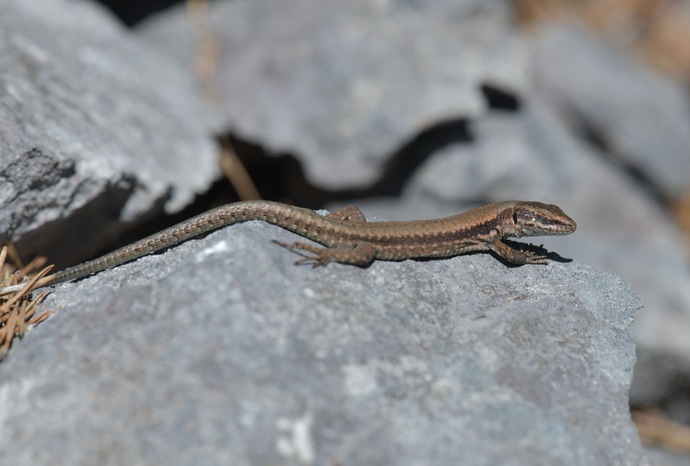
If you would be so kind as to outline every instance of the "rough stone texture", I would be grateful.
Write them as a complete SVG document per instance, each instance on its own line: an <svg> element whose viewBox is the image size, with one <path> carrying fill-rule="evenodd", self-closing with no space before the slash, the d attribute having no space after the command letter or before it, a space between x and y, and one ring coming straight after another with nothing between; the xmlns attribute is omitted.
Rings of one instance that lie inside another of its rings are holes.
<svg viewBox="0 0 690 466"><path fill-rule="evenodd" d="M686 189L690 178L690 101L682 84L660 74L596 38L594 33L572 23L556 22L545 25L534 36L534 75L540 94L549 99L562 110L573 123L595 133L607 147L609 154L636 168L651 180L659 191L675 198Z"/></svg>
<svg viewBox="0 0 690 466"><path fill-rule="evenodd" d="M133 221L145 214L162 207L169 212L180 210L217 175L212 129L212 120L183 71L148 45L130 36L102 10L86 2L53 0L21 2L0 0L0 195L0 231L5 241L23 239L19 249L28 257L34 254L48 254L59 263L67 253L76 258L97 247L102 247L103 233L116 221Z"/></svg>
<svg viewBox="0 0 690 466"><path fill-rule="evenodd" d="M365 186L380 177L389 156L425 128L448 120L477 117L485 113L487 105L480 88L485 83L513 89L525 87L524 61L521 57L521 42L511 24L511 9L503 2L486 2L481 0L409 2L400 0L388 1L292 0L289 5L277 0L211 2L207 19L219 51L216 86L229 130L278 153L289 152L300 158L311 181L320 186L329 188ZM140 26L141 33L186 64L195 62L187 9L181 7L165 13Z"/></svg>
<svg viewBox="0 0 690 466"><path fill-rule="evenodd" d="M43 306L60 312L20 341L0 367L0 448L7 464L330 464L420 465L425 464L540 464L544 465L647 464L628 413L627 391L634 362L634 345L625 332L641 302L620 278L574 263L551 263L546 266L507 267L486 253L436 261L379 262L366 269L334 264L322 269L294 266L295 254L270 243L271 238L292 242L294 235L260 222L230 227L157 256L151 256L80 282L56 288Z"/></svg>

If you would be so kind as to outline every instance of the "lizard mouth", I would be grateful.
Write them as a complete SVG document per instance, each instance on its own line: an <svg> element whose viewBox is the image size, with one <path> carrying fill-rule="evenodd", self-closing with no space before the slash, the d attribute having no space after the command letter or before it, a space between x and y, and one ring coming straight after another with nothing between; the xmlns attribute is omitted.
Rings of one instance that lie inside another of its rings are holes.
<svg viewBox="0 0 690 466"><path fill-rule="evenodd" d="M523 226L523 232L522 236L547 236L566 235L572 233L576 230L576 223L573 221L570 222L530 225Z"/></svg>

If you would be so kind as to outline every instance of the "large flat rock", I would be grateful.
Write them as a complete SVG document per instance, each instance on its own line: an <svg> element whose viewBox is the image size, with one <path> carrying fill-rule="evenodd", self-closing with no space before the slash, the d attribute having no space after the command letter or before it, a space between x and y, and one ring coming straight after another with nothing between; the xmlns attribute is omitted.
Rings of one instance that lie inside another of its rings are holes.
<svg viewBox="0 0 690 466"><path fill-rule="evenodd" d="M264 223L254 222L225 228L206 237L71 284L57 287L42 306L58 313L17 343L0 368L0 448L7 464L232 464L236 465L309 464L445 465L539 464L543 465L646 464L628 409L627 394L635 359L633 343L625 332L641 302L619 277L572 262L551 262L545 266L508 267L487 253L433 261L378 262L366 269L336 264L321 269L293 266L296 256L270 240L296 241L296 236Z"/></svg>

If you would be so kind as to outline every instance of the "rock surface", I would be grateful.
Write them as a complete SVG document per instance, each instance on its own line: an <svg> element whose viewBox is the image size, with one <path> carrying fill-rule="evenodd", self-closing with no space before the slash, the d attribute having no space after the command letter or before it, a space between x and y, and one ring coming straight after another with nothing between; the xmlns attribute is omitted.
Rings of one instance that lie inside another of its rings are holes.
<svg viewBox="0 0 690 466"><path fill-rule="evenodd" d="M133 222L162 208L169 212L178 211L209 185L218 173L214 144L211 137L213 118L198 98L191 81L179 67L124 30L102 10L87 2L52 0L37 2L0 1L0 157L0 230L4 241L19 241L17 246L26 257L50 254L53 261L77 260L103 246L105 238L122 230L122 222Z"/></svg>
<svg viewBox="0 0 690 466"><path fill-rule="evenodd" d="M627 392L634 362L634 345L625 332L641 302L620 278L574 263L551 262L546 266L507 267L486 253L434 261L378 262L366 269L334 264L322 269L294 266L295 254L270 243L271 238L292 242L294 235L260 222L232 226L181 246L55 290L42 306L60 312L17 343L0 368L0 448L8 464L127 464L375 464L379 465L482 464L647 464L627 409Z"/></svg>
<svg viewBox="0 0 690 466"><path fill-rule="evenodd" d="M216 84L227 129L276 153L289 152L299 157L311 182L328 189L367 186L384 174L388 158L423 130L447 120L479 117L489 108L481 87L487 83L513 89L525 87L524 62L521 58L521 42L511 24L511 10L505 3L474 0L444 2L292 0L288 9L282 1L258 0L249 2L214 2L209 5L208 25L218 50ZM181 6L143 24L138 31L184 64L194 63L194 29L189 27L188 11Z"/></svg>
<svg viewBox="0 0 690 466"><path fill-rule="evenodd" d="M578 138L544 88L536 85L519 95L523 106L513 111L492 111L470 123L472 137L467 141L447 145L431 154L413 173L403 189L403 200L387 198L357 200L357 204L369 215L399 220L450 215L485 202L509 199L535 199L558 204L579 223L577 232L566 240L546 238L537 240L569 257L619 274L630 283L645 302L645 309L629 330L637 344L639 359L630 393L632 403L647 405L674 400L674 419L688 423L687 398L690 361L690 270L681 232L661 207L625 170L607 160L610 155ZM640 136L654 141L658 156L646 158L650 164L658 164L657 171L690 161L687 147L681 152L669 150L667 144L679 145L685 130L669 139L660 135L674 126L662 128L650 125ZM684 121L677 101L667 109L665 97L652 108L664 118L647 117L661 121L676 115ZM631 66L626 60L617 60L607 66L622 62L614 75L621 82L630 73L634 88L639 88L639 74L625 72ZM655 75L651 89L663 88L661 95L668 96L678 90L672 80ZM621 109L618 118L641 118L641 110ZM649 95L641 95L637 101L630 95L629 108L644 107ZM669 181L662 190L670 193L679 187ZM558 84L567 88L567 75ZM679 165L676 172L683 177L684 167ZM624 123L616 122L602 126L608 128ZM657 175L650 172L647 178L654 179ZM576 82L579 75L574 74L570 77Z"/></svg>
<svg viewBox="0 0 690 466"><path fill-rule="evenodd" d="M648 179L658 191L672 198L680 195L687 189L690 172L688 149L690 145L690 101L682 83L672 80L605 42L583 26L570 22L557 22L541 27L533 43L534 77L541 96L558 106L569 122L583 132L591 132L605 145L609 156L636 169Z"/></svg>

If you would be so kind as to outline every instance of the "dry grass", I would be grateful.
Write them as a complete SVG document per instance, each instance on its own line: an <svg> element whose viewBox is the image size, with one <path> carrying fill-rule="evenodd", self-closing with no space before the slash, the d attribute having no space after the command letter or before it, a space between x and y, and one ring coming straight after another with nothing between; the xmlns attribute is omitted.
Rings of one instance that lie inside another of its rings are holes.
<svg viewBox="0 0 690 466"><path fill-rule="evenodd" d="M45 311L37 315L35 306L45 298L48 292L43 292L34 298L31 291L52 281L52 276L47 276L53 266L43 267L45 263L45 258L37 258L22 268L13 249L5 246L0 253L0 283L2 287L25 283L27 284L22 289L14 293L0 297L0 360L4 359L8 352L15 337L22 337L29 328L42 322L51 315L52 311ZM13 256L16 267L6 261L8 255ZM32 278L28 276L36 271Z"/></svg>

